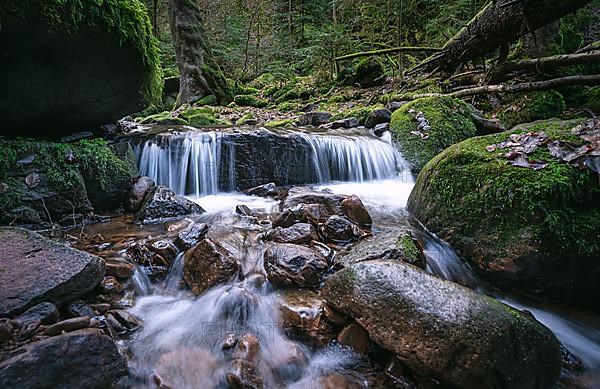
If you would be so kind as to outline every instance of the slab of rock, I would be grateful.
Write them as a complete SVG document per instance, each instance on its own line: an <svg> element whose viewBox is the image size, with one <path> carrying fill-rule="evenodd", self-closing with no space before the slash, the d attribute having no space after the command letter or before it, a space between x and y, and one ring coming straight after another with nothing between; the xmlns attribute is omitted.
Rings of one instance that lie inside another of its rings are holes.
<svg viewBox="0 0 600 389"><path fill-rule="evenodd" d="M345 128L349 129L350 128L354 128L359 127L360 123L358 119L354 117L350 117L352 118L348 118L339 120L323 125L322 127L334 129Z"/></svg>
<svg viewBox="0 0 600 389"><path fill-rule="evenodd" d="M90 317L76 317L74 318L65 320L52 325L44 330L44 335L50 336L54 336L59 335L64 332L71 332L89 327L90 323Z"/></svg>
<svg viewBox="0 0 600 389"><path fill-rule="evenodd" d="M395 261L367 261L355 264L340 271L328 279L322 292L325 299L337 309L353 317L369 334L373 341L397 355L399 359L414 371L457 387L479 387L484 383L487 388L550 388L558 377L561 369L560 343L550 331L534 319L495 300L453 283L439 279L415 267Z"/></svg>
<svg viewBox="0 0 600 389"><path fill-rule="evenodd" d="M264 265L269 281L276 285L288 286L292 285L304 287L311 286L319 286L323 274L328 268L328 264L326 259L321 253L306 247L293 244L275 244L266 250L264 254Z"/></svg>
<svg viewBox="0 0 600 389"><path fill-rule="evenodd" d="M333 215L322 225L321 230L326 239L335 242L348 242L357 239L361 236L361 231L357 226L345 218L337 215Z"/></svg>
<svg viewBox="0 0 600 389"><path fill-rule="evenodd" d="M105 272L104 261L98 257L60 244L31 231L19 228L7 228L0 228L0 241L3 242L0 251L0 296L0 315L15 315L41 302L49 302L59 305L73 300L91 291L102 279Z"/></svg>
<svg viewBox="0 0 600 389"><path fill-rule="evenodd" d="M115 344L110 337L103 335L99 330L85 329L31 343L19 349L20 353L13 357L0 362L0 388L59 388L69 389L109 387L128 372L125 358L120 354Z"/></svg>
<svg viewBox="0 0 600 389"><path fill-rule="evenodd" d="M311 125L317 127L321 125L329 122L333 115L327 112L309 112L302 114L299 118L299 125L304 126Z"/></svg>
<svg viewBox="0 0 600 389"><path fill-rule="evenodd" d="M341 214L341 202L346 198L343 196L323 191L317 191L299 187L294 187L289 190L288 195L281 203L280 206L281 210L291 209L303 204L320 204L326 207L329 214Z"/></svg>
<svg viewBox="0 0 600 389"><path fill-rule="evenodd" d="M352 221L360 225L367 226L371 226L372 220L368 211L358 196L352 195L341 202L342 211L347 218Z"/></svg>
<svg viewBox="0 0 600 389"><path fill-rule="evenodd" d="M368 128L374 128L376 125L384 123L389 123L391 119L392 112L385 108L383 109L376 109L371 112L366 120L365 125Z"/></svg>
<svg viewBox="0 0 600 389"><path fill-rule="evenodd" d="M189 200L182 196L176 195L170 188L159 186L148 192L136 216L140 220L152 220L177 217L193 214L200 214L206 212L199 205Z"/></svg>
<svg viewBox="0 0 600 389"><path fill-rule="evenodd" d="M352 347L356 353L365 355L368 350L370 343L369 335L362 327L355 323L352 323L342 329L342 331L338 334L337 339L339 343L343 345Z"/></svg>
<svg viewBox="0 0 600 389"><path fill-rule="evenodd" d="M279 189L275 183L272 182L252 188L246 191L247 194L256 196L265 197L275 197L279 196Z"/></svg>
<svg viewBox="0 0 600 389"><path fill-rule="evenodd" d="M105 264L106 270L106 274L109 276L113 276L122 279L127 279L132 277L135 270L135 266L123 259L107 259Z"/></svg>
<svg viewBox="0 0 600 389"><path fill-rule="evenodd" d="M175 240L175 244L178 248L182 250L186 250L196 245L199 241L205 237L209 229L207 225L203 223L192 223L179 232Z"/></svg>
<svg viewBox="0 0 600 389"><path fill-rule="evenodd" d="M59 316L58 308L52 303L45 302L36 305L30 308L16 319L20 326L24 328L36 322L46 325L54 323L58 320Z"/></svg>
<svg viewBox="0 0 600 389"><path fill-rule="evenodd" d="M216 242L209 238L205 238L197 245L185 253L184 260L184 267L183 276L184 280L194 294L198 295L217 284L226 282L232 278L239 270L239 264L229 251Z"/></svg>
<svg viewBox="0 0 600 389"><path fill-rule="evenodd" d="M308 244L314 240L318 240L317 230L311 224L303 223L298 223L286 228L277 227L264 234L263 239L267 241L271 241L279 243Z"/></svg>
<svg viewBox="0 0 600 389"><path fill-rule="evenodd" d="M143 176L136 179L129 191L125 203L125 207L127 211L133 212L137 212L140 208L142 204L147 193L151 190L156 186L155 182L151 178Z"/></svg>

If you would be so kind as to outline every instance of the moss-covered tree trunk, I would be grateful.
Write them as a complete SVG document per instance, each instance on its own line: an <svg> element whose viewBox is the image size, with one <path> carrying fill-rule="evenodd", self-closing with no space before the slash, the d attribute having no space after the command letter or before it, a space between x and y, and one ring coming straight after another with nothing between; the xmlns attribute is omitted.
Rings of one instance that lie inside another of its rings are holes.
<svg viewBox="0 0 600 389"><path fill-rule="evenodd" d="M528 33L546 25L586 5L591 0L497 0L491 2L464 28L458 33L443 47L443 51L427 60L416 68L428 72L439 70L445 72L452 72L460 65L494 51L502 45L508 43Z"/></svg>
<svg viewBox="0 0 600 389"><path fill-rule="evenodd" d="M230 99L226 81L218 65L212 55L212 51L207 38L201 11L193 0L168 0L170 19L170 24L177 61L180 72L180 88L177 102L178 106L186 103L190 103L209 95L215 95L221 104Z"/></svg>

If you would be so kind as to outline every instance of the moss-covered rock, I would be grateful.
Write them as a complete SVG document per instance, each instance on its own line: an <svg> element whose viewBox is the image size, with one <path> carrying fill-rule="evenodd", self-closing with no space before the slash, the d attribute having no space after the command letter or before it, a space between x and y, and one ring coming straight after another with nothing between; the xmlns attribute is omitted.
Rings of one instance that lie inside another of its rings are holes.
<svg viewBox="0 0 600 389"><path fill-rule="evenodd" d="M369 116L373 110L383 108L383 106L369 107L360 106L346 109L345 109L333 115L330 121L335 121L354 117L358 120L360 125L364 125Z"/></svg>
<svg viewBox="0 0 600 389"><path fill-rule="evenodd" d="M600 272L600 190L598 183L598 175L587 169L580 169L552 157L545 146L538 148L529 158L548 162L546 167L538 171L511 165L503 154L506 150L488 152L485 147L503 141L513 134L521 134L533 131L543 131L552 140L561 140L581 144L584 140L571 134L570 129L580 121L547 121L520 127L504 133L469 139L449 148L429 162L421 172L409 201L409 208L415 216L429 228L448 241L483 274L500 285L519 288L581 303L597 302L600 298L600 289L597 282Z"/></svg>
<svg viewBox="0 0 600 389"><path fill-rule="evenodd" d="M363 88L371 87L380 84L384 81L383 78L385 71L383 64L380 60L374 57L370 57L362 60L350 68L347 68L342 71L338 77L338 82L342 85L346 85L351 86L358 85Z"/></svg>
<svg viewBox="0 0 600 389"><path fill-rule="evenodd" d="M596 87L591 87L585 90L584 94L585 100L584 107L590 109L597 114L600 114L600 86L594 86Z"/></svg>
<svg viewBox="0 0 600 389"><path fill-rule="evenodd" d="M292 126L296 121L296 119L292 118L286 118L288 119L284 119L267 122L263 125L266 127L270 128L279 127L283 127Z"/></svg>
<svg viewBox="0 0 600 389"><path fill-rule="evenodd" d="M174 116L168 111L163 112L147 116L138 121L142 124L151 124L172 125L184 125L189 124L187 120L180 117Z"/></svg>
<svg viewBox="0 0 600 389"><path fill-rule="evenodd" d="M440 152L450 146L463 140L476 135L476 129L471 116L472 108L461 100L444 97L430 97L416 100L404 105L393 113L390 128L399 147L405 158L410 164L413 171L417 172L421 170L425 164ZM430 129L425 128L415 119L421 111Z"/></svg>
<svg viewBox="0 0 600 389"><path fill-rule="evenodd" d="M5 59L0 62L0 84L4 85L0 99L0 109L3 113L3 128L11 131L10 136L18 136L17 130L27 129L28 133L49 136L77 128L87 128L102 125L139 110L147 103L160 103L163 74L159 62L158 44L154 36L144 3L138 0L127 1L115 0L84 2L76 0L7 0L0 3L0 18L2 22L0 33L0 56ZM52 132L47 132L47 124L52 122Z"/></svg>
<svg viewBox="0 0 600 389"><path fill-rule="evenodd" d="M217 98L215 95L208 95L195 102L195 105L201 106L206 105L215 105L218 103Z"/></svg>
<svg viewBox="0 0 600 389"><path fill-rule="evenodd" d="M529 123L534 121L558 117L562 114L565 108L565 102L563 96L559 93L553 90L546 91L537 91L520 93L509 97L497 115L506 128L510 128L518 124Z"/></svg>
<svg viewBox="0 0 600 389"><path fill-rule="evenodd" d="M238 95L234 97L234 102L239 106L246 106L260 108L266 107L269 103L267 101L258 97L251 95Z"/></svg>

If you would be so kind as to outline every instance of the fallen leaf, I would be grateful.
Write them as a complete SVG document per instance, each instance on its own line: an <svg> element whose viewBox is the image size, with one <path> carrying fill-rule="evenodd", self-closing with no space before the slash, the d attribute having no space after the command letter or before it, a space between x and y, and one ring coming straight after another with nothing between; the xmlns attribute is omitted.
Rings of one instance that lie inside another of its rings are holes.
<svg viewBox="0 0 600 389"><path fill-rule="evenodd" d="M34 172L28 174L25 178L25 182L29 189L32 189L36 187L40 184L40 177L38 173Z"/></svg>

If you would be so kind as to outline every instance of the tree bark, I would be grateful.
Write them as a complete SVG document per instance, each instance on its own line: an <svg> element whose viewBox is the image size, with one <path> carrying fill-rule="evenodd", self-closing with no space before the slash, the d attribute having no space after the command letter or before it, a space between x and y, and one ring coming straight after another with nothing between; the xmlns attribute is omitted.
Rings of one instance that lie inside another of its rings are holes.
<svg viewBox="0 0 600 389"><path fill-rule="evenodd" d="M176 105L179 106L186 103L191 103L203 97L210 95L215 95L219 102L225 102L230 99L226 81L218 65L212 55L212 51L208 42L201 12L193 0L169 0L170 24L180 76L180 87Z"/></svg>
<svg viewBox="0 0 600 389"><path fill-rule="evenodd" d="M520 37L552 22L586 5L591 0L494 0L483 8L469 24L455 35L443 48L443 52L433 56L413 69L408 73L413 74L419 71L426 73L441 71L451 73L462 64L481 57L497 49L504 43L511 42Z"/></svg>
<svg viewBox="0 0 600 389"><path fill-rule="evenodd" d="M362 57L388 54L392 53L413 52L439 52L443 49L431 47L398 47L386 49L355 53L334 58L334 61L339 61L352 59Z"/></svg>
<svg viewBox="0 0 600 389"><path fill-rule="evenodd" d="M600 60L600 50L576 54L559 55L528 60L510 62L506 62L495 67L492 72L492 79L498 79L507 74L517 71L528 71L543 72L552 70L563 67L591 63L598 63Z"/></svg>

